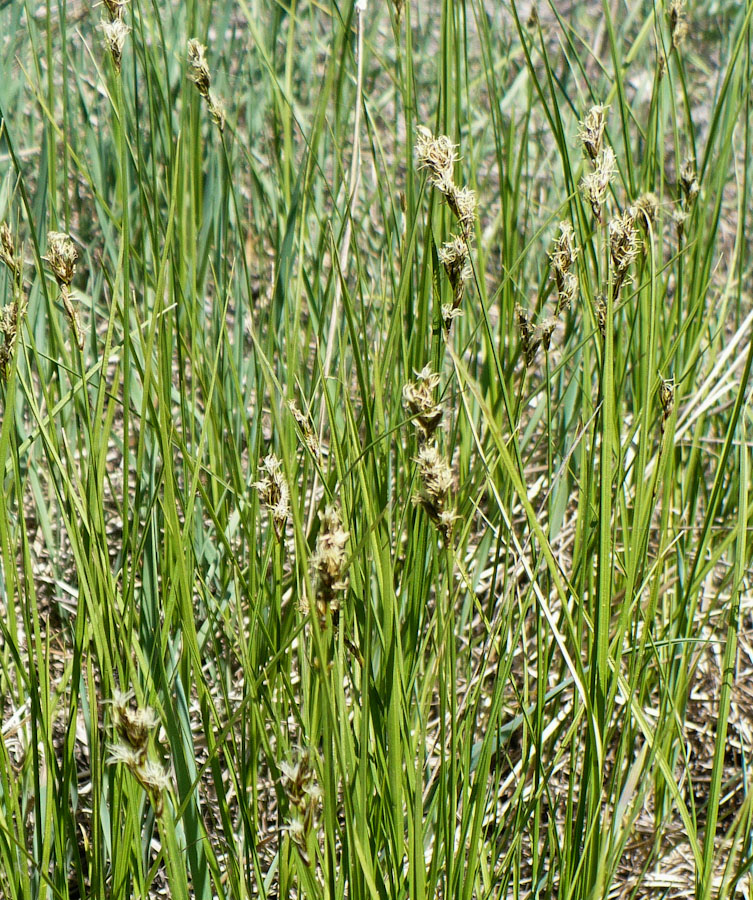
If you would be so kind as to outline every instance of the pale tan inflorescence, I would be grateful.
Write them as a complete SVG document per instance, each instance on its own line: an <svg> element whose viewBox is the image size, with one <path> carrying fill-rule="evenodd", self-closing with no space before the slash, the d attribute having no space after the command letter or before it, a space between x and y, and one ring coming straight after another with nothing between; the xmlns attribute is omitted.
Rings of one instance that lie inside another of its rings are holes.
<svg viewBox="0 0 753 900"><path fill-rule="evenodd" d="M465 292L466 286L472 278L472 272L467 244L461 236L455 236L450 240L445 242L438 252L438 258L445 270L453 292L453 299L449 309L443 311L443 317L446 325L448 319L459 309Z"/></svg>
<svg viewBox="0 0 753 900"><path fill-rule="evenodd" d="M268 510L272 519L274 531L277 539L281 540L284 534L285 526L290 513L290 497L289 490L280 459L273 454L268 454L260 465L260 479L252 485L258 492L261 500Z"/></svg>
<svg viewBox="0 0 753 900"><path fill-rule="evenodd" d="M115 690L111 703L113 708L113 724L117 742L108 745L109 756L107 762L112 765L119 764L125 765L144 789L150 794L157 816L162 814L164 800L163 795L170 785L169 773L161 764L150 758L149 749L160 720L152 708L133 705L133 692L123 693Z"/></svg>
<svg viewBox="0 0 753 900"><path fill-rule="evenodd" d="M76 268L78 253L74 244L67 233L54 231L49 231L48 236L48 247L46 259L60 287L70 288Z"/></svg>
<svg viewBox="0 0 753 900"><path fill-rule="evenodd" d="M124 14L130 0L103 0L103 4L107 11L110 21L122 20Z"/></svg>
<svg viewBox="0 0 753 900"><path fill-rule="evenodd" d="M453 319L461 314L461 304L466 288L472 277L469 250L469 245L472 239L477 215L476 193L470 188L455 184L454 169L458 159L456 147L446 135L435 136L427 127L417 126L416 154L419 166L428 172L429 181L444 197L460 228L460 233L444 243L438 253L439 259L445 270L452 289L453 297L452 302L442 307L442 318L445 329L449 332Z"/></svg>
<svg viewBox="0 0 753 900"><path fill-rule="evenodd" d="M211 82L211 76L208 64L206 60L206 46L202 44L197 39L193 38L187 42L187 58L188 66L187 77L195 84L200 95L205 98L208 98Z"/></svg>
<svg viewBox="0 0 753 900"><path fill-rule="evenodd" d="M420 484L413 501L423 508L439 532L446 546L450 544L454 521L458 517L451 502L451 492L454 480L452 469L435 444L425 444L420 447L416 460Z"/></svg>
<svg viewBox="0 0 753 900"><path fill-rule="evenodd" d="M5 221L0 224L0 260L8 269L11 272L14 284L18 285L22 282L23 262L21 254L17 251L14 239L9 227Z"/></svg>
<svg viewBox="0 0 753 900"><path fill-rule="evenodd" d="M78 256L78 252L68 233L53 231L49 231L47 238L48 247L47 254L44 258L47 262L57 281L63 306L70 322L75 342L79 349L83 350L83 334L80 323L78 309L73 303L71 292L72 281L75 273Z"/></svg>
<svg viewBox="0 0 753 900"><path fill-rule="evenodd" d="M308 849L309 835L317 829L322 797L322 793L317 781L311 755L307 750L300 751L294 763L282 762L280 766L281 776L281 785L288 801L290 814L284 829L298 850L304 862L310 864Z"/></svg>
<svg viewBox="0 0 753 900"><path fill-rule="evenodd" d="M17 249L15 240L7 223L3 221L0 225L0 260L10 272L12 287L12 301L0 309L0 333L4 339L0 349L0 375L7 378L11 361L13 357L26 307L23 291L23 254Z"/></svg>
<svg viewBox="0 0 753 900"><path fill-rule="evenodd" d="M406 383L403 388L403 398L406 409L411 417L418 436L419 443L422 444L432 437L442 420L442 410L435 401L434 395L440 380L439 374L433 372L428 364L420 371L416 373L416 381Z"/></svg>
<svg viewBox="0 0 753 900"><path fill-rule="evenodd" d="M639 255L641 250L641 243L639 239L633 210L629 209L611 218L608 228L610 256L613 269L613 295L616 300L623 285L627 281L629 267Z"/></svg>
<svg viewBox="0 0 753 900"><path fill-rule="evenodd" d="M559 227L559 235L555 241L553 250L549 255L550 266L552 271L552 277L555 282L557 293L556 315L570 309L577 295L578 289L578 281L576 273L572 270L580 250L575 244L575 234L572 224L568 221L561 221Z"/></svg>
<svg viewBox="0 0 753 900"><path fill-rule="evenodd" d="M101 27L104 37L105 46L112 58L117 73L121 71L122 55L126 40L131 30L119 17L109 22L103 22Z"/></svg>
<svg viewBox="0 0 753 900"><path fill-rule="evenodd" d="M103 19L101 26L104 38L104 43L111 56L115 69L119 73L121 69L122 55L127 37L131 30L124 22L125 12L130 0L103 0L103 4L107 12L107 19Z"/></svg>
<svg viewBox="0 0 753 900"><path fill-rule="evenodd" d="M300 409L295 400L292 399L287 401L287 406L296 422L300 430L303 441L306 447L317 462L322 462L322 450L320 442L309 416Z"/></svg>
<svg viewBox="0 0 753 900"><path fill-rule="evenodd" d="M570 221L564 220L559 223L558 232L554 239L552 250L547 254L552 279L555 283L556 295L554 314L542 318L537 325L533 324L530 313L518 302L515 307L515 321L519 334L521 351L526 369L534 364L540 346L546 353L550 350L553 336L559 322L559 316L570 309L578 295L579 285L575 267L580 251L576 244L575 231Z"/></svg>
<svg viewBox="0 0 753 900"><path fill-rule="evenodd" d="M4 378L8 376L10 363L13 358L19 332L25 309L25 304L23 294L23 259L21 253L17 251L15 241L7 223L3 222L0 225L0 260L10 272L12 287L12 301L0 309L0 330L3 340L0 350L0 375Z"/></svg>
<svg viewBox="0 0 753 900"><path fill-rule="evenodd" d="M611 147L605 146L595 159L592 171L583 176L580 187L584 197L590 205L595 218L601 222L601 211L606 199L608 190L616 172L616 160L614 152Z"/></svg>
<svg viewBox="0 0 753 900"><path fill-rule="evenodd" d="M190 38L187 45L187 61L188 65L187 78L194 83L199 93L206 103L211 116L221 131L224 129L225 117L224 103L211 90L211 74L206 58L206 46L194 38Z"/></svg>
<svg viewBox="0 0 753 900"><path fill-rule="evenodd" d="M617 301L622 287L629 279L629 269L641 252L643 246L639 238L637 224L643 225L648 232L656 219L658 208L658 201L654 194L646 193L624 211L615 213L608 222L605 239L609 253L611 277L611 289L609 299ZM604 208L607 202L610 186L617 171L617 163L614 151L605 141L607 106L593 106L580 123L578 135L591 167L581 180L580 187L584 199L590 206L594 217L599 224L604 222ZM608 305L604 297L598 296L594 302L594 310L599 330L604 335L606 331Z"/></svg>
<svg viewBox="0 0 753 900"><path fill-rule="evenodd" d="M686 158L681 167L679 175L679 181L682 193L683 208L689 212L696 200L700 191L700 187L695 165L691 158Z"/></svg>
<svg viewBox="0 0 753 900"><path fill-rule="evenodd" d="M454 167L457 160L456 147L446 135L440 135L435 137L429 129L423 126L418 126L417 130L418 136L416 142L416 155L419 163L419 167L427 170L430 182L441 192L445 194L449 192L454 185Z"/></svg>
<svg viewBox="0 0 753 900"><path fill-rule="evenodd" d="M686 19L685 0L669 0L667 11L669 22L672 47L675 49L679 49L688 34L688 24Z"/></svg>
<svg viewBox="0 0 753 900"><path fill-rule="evenodd" d="M578 136L587 154L592 162L596 163L602 151L602 143L606 122L606 113L609 107L597 105L591 108L579 125Z"/></svg>
<svg viewBox="0 0 753 900"><path fill-rule="evenodd" d="M646 192L639 197L631 209L631 213L638 224L648 231L656 224L659 212L659 201L657 195L652 192Z"/></svg>
<svg viewBox="0 0 753 900"><path fill-rule="evenodd" d="M454 170L458 158L455 145L446 135L434 136L429 129L419 125L416 151L419 167L428 171L430 183L442 193L459 227L459 233L453 235L438 249L438 259L446 274L452 293L452 301L441 308L441 318L447 338L454 319L461 314L462 301L473 275L469 252L477 217L477 205L474 190L455 183ZM427 365L416 373L416 380L404 385L403 400L416 431L419 448L415 461L418 473L418 487L412 500L427 513L439 533L445 546L449 548L456 514L451 498L453 476L451 467L440 451L434 437L442 419L442 412L435 400L435 393L441 377Z"/></svg>
<svg viewBox="0 0 753 900"><path fill-rule="evenodd" d="M333 614L339 612L341 597L348 587L346 544L350 535L343 527L340 511L338 505L333 504L327 506L324 511L319 513L320 527L314 552L310 559L310 570L316 615L322 628L326 627L328 614ZM301 603L301 612L309 613L309 603L304 599Z"/></svg>

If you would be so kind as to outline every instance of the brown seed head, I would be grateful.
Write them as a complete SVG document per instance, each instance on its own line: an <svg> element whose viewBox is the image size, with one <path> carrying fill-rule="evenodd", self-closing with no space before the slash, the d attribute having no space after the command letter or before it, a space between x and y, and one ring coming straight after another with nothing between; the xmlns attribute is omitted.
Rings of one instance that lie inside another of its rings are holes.
<svg viewBox="0 0 753 900"><path fill-rule="evenodd" d="M193 37L188 42L187 58L188 62L188 67L187 76L196 86L201 96L208 98L211 79L210 71L205 57L206 47Z"/></svg>
<svg viewBox="0 0 753 900"><path fill-rule="evenodd" d="M568 311L571 307L578 294L579 285L577 275L573 272L568 272L564 275L562 286L558 292L556 311L556 315L560 315L564 311Z"/></svg>
<svg viewBox="0 0 753 900"><path fill-rule="evenodd" d="M660 51L658 56L657 65L657 80L660 81L663 79L666 73L667 65L667 60L666 56L664 52Z"/></svg>
<svg viewBox="0 0 753 900"><path fill-rule="evenodd" d="M425 444L420 449L416 460L421 486L413 501L424 509L440 532L445 543L448 544L451 536L452 524L456 517L450 505L450 494L453 484L452 469L434 444Z"/></svg>
<svg viewBox="0 0 753 900"><path fill-rule="evenodd" d="M520 335L522 349L526 368L530 367L535 360L537 351L541 341L541 334L532 326L528 312L519 304L516 304L515 311L516 320Z"/></svg>
<svg viewBox="0 0 753 900"><path fill-rule="evenodd" d="M515 309L515 315L518 328L520 333L521 340L525 343L533 332L528 313L520 304L516 304Z"/></svg>
<svg viewBox="0 0 753 900"><path fill-rule="evenodd" d="M294 399L287 401L287 405L300 429L302 434L304 443L316 461L321 459L321 446L318 437L315 432L309 417L298 406Z"/></svg>
<svg viewBox="0 0 753 900"><path fill-rule="evenodd" d="M691 158L686 158L681 167L679 178L681 188L684 196L684 200L686 208L691 207L698 195L700 190L699 182L697 176L695 165Z"/></svg>
<svg viewBox="0 0 753 900"><path fill-rule="evenodd" d="M465 285L472 279L472 271L470 266L468 249L465 240L459 236L455 236L438 250L438 257L446 272L453 291L453 301L452 308L457 309L460 305L465 289Z"/></svg>
<svg viewBox="0 0 753 900"><path fill-rule="evenodd" d="M597 106L591 108L579 125L578 136L582 143L587 154L591 160L595 162L601 153L602 141L605 128L607 106Z"/></svg>
<svg viewBox="0 0 753 900"><path fill-rule="evenodd" d="M329 505L319 515L321 524L314 551L309 564L320 625L325 628L327 611L335 612L339 609L340 595L348 588L346 545L350 534L343 529L339 508L335 505ZM307 612L308 607L304 600L301 605L302 611Z"/></svg>
<svg viewBox="0 0 753 900"><path fill-rule="evenodd" d="M590 203L594 216L601 221L601 209L607 195L607 191L616 171L616 160L614 152L611 147L606 146L595 161L595 169L582 178L580 187L584 197Z"/></svg>
<svg viewBox="0 0 753 900"><path fill-rule="evenodd" d="M416 374L416 381L407 383L403 388L403 400L408 412L413 418L413 423L417 430L419 441L423 443L434 434L442 418L442 409L434 402L434 394L440 380L439 374L433 373L428 365Z"/></svg>
<svg viewBox="0 0 753 900"><path fill-rule="evenodd" d="M0 259L10 271L17 286L21 283L22 279L23 261L20 255L17 253L12 234L7 223L3 222L0 225Z"/></svg>
<svg viewBox="0 0 753 900"><path fill-rule="evenodd" d="M456 218L461 228L463 237L466 242L472 240L476 216L477 205L475 193L472 189L465 187L458 187L453 184L445 192L448 204Z"/></svg>
<svg viewBox="0 0 753 900"><path fill-rule="evenodd" d="M663 418L665 421L671 414L674 406L675 388L674 379L661 379L660 383L660 401L662 406Z"/></svg>
<svg viewBox="0 0 753 900"><path fill-rule="evenodd" d="M253 484L259 494L261 501L268 509L272 518L275 533L279 541L284 533L285 525L290 513L289 490L282 467L281 461L273 454L268 454L260 465L260 472L262 476L259 481Z"/></svg>
<svg viewBox="0 0 753 900"><path fill-rule="evenodd" d="M116 71L120 73L121 67L122 53L126 39L131 29L120 18L116 18L111 21L102 23L102 29L104 36L104 42L105 46L110 52Z"/></svg>
<svg viewBox="0 0 753 900"><path fill-rule="evenodd" d="M102 0L105 6L109 15L110 21L120 20L122 19L126 8L130 0Z"/></svg>
<svg viewBox="0 0 753 900"><path fill-rule="evenodd" d="M445 134L435 137L429 129L423 126L417 126L417 138L415 148L419 166L428 170L431 183L444 193L448 193L454 183L454 167L457 157L455 146Z"/></svg>
<svg viewBox="0 0 753 900"><path fill-rule="evenodd" d="M558 324L558 320L554 317L550 316L542 320L538 327L538 335L545 351L549 351L552 336Z"/></svg>
<svg viewBox="0 0 753 900"><path fill-rule="evenodd" d="M78 258L78 253L68 234L54 231L49 231L48 236L48 247L47 254L44 258L48 263L57 281L60 286L70 287L75 273L75 265Z"/></svg>
<svg viewBox="0 0 753 900"><path fill-rule="evenodd" d="M224 102L211 91L210 91L207 97L207 102L210 115L215 124L217 125L220 131L224 131L225 119L225 109Z"/></svg>
<svg viewBox="0 0 753 900"><path fill-rule="evenodd" d="M133 693L123 694L116 691L113 698L114 722L116 730L123 742L138 753L146 754L150 735L159 723L158 717L150 707L135 707L131 702Z"/></svg>
<svg viewBox="0 0 753 900"><path fill-rule="evenodd" d="M678 205L673 211L672 216L678 231L678 237L681 238L684 232L685 225L689 217L689 213Z"/></svg>
<svg viewBox="0 0 753 900"><path fill-rule="evenodd" d="M688 25L686 20L685 5L685 0L669 0L667 14L669 21L672 44L673 48L679 48L687 35L688 31Z"/></svg>
<svg viewBox="0 0 753 900"><path fill-rule="evenodd" d="M607 317L607 306L603 295L598 295L595 300L596 314L598 327L602 337L605 336Z"/></svg>
<svg viewBox="0 0 753 900"><path fill-rule="evenodd" d="M636 220L648 231L650 227L655 224L658 218L659 206L659 201L657 195L652 192L647 192L640 196L631 209L631 213Z"/></svg>
<svg viewBox="0 0 753 900"><path fill-rule="evenodd" d="M553 251L548 255L553 278L557 288L558 295L562 294L565 289L570 270L576 260L579 250L575 245L575 235L573 227L569 221L562 221L559 226L560 230L559 236L555 239ZM567 300L563 298L562 302L558 300L558 310L564 307Z"/></svg>
<svg viewBox="0 0 753 900"><path fill-rule="evenodd" d="M629 209L616 216L608 223L610 254L615 273L622 283L631 263L638 257L641 247L635 223L635 219Z"/></svg>

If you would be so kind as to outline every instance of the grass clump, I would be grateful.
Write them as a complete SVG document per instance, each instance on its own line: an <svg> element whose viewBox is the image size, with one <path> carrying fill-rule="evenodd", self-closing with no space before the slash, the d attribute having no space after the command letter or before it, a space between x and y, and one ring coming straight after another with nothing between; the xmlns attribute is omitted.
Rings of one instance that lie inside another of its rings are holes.
<svg viewBox="0 0 753 900"><path fill-rule="evenodd" d="M160 5L108 0L96 11L81 3L0 4L0 376L0 898L352 898L730 898L750 892L750 557L751 202L751 3L574 4L459 2L278 4L264 0Z"/></svg>

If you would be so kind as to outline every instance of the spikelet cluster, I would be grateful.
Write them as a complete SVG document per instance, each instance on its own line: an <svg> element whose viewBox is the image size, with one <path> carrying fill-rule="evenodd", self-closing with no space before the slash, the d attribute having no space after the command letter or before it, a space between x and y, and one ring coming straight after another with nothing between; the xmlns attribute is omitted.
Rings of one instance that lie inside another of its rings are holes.
<svg viewBox="0 0 753 900"><path fill-rule="evenodd" d="M0 309L0 332L3 338L3 342L0 346L0 374L3 378L7 377L9 365L13 357L21 325L25 311L25 303L23 293L23 259L21 253L17 251L14 239L7 223L3 222L0 226L0 260L8 270L11 277L13 298L11 302Z"/></svg>
<svg viewBox="0 0 753 900"><path fill-rule="evenodd" d="M519 335L521 351L526 369L531 367L535 361L539 348L543 347L544 351L548 352L561 314L570 309L578 293L578 276L573 269L580 249L575 245L575 232L570 222L562 221L559 225L559 233L555 239L553 249L548 255L552 278L555 284L557 294L555 304L554 315L544 317L537 325L533 324L529 312L518 302L515 307L515 322Z"/></svg>
<svg viewBox="0 0 753 900"><path fill-rule="evenodd" d="M206 47L193 37L187 43L187 61L188 65L187 74L188 79L194 83L200 95L206 103L210 115L221 131L224 129L225 115L224 106L221 100L210 90L211 80L211 74L206 58Z"/></svg>
<svg viewBox="0 0 753 900"><path fill-rule="evenodd" d="M673 49L678 49L684 41L688 33L688 24L686 19L685 0L669 0L667 11L667 15L669 22L671 40Z"/></svg>
<svg viewBox="0 0 753 900"><path fill-rule="evenodd" d="M446 135L434 136L430 130L423 126L417 126L416 154L420 168L426 169L430 183L442 193L446 195L454 189L454 168L457 158L456 147Z"/></svg>
<svg viewBox="0 0 753 900"><path fill-rule="evenodd" d="M594 162L592 170L582 177L580 187L584 198L589 204L595 218L600 222L602 221L602 208L605 202L608 190L616 172L616 160L614 152L611 147L605 145Z"/></svg>
<svg viewBox="0 0 753 900"><path fill-rule="evenodd" d="M79 350L83 350L83 333L81 329L78 311L72 300L71 287L76 268L78 252L69 235L63 232L49 231L47 238L47 254L44 258L47 262L57 282L60 293L60 297L71 326L74 338Z"/></svg>
<svg viewBox="0 0 753 900"><path fill-rule="evenodd" d="M304 413L298 406L295 400L292 399L287 401L287 406L299 428L304 443L306 447L317 462L321 462L322 458L322 452L320 442L309 416Z"/></svg>
<svg viewBox="0 0 753 900"><path fill-rule="evenodd" d="M595 299L595 308L597 324L600 334L604 337L606 333L607 311L607 305L603 295L599 294Z"/></svg>
<svg viewBox="0 0 753 900"><path fill-rule="evenodd" d="M290 813L285 829L299 852L305 864L310 865L308 850L309 836L317 827L322 797L309 751L301 751L294 763L281 762L280 768L282 775L281 784L288 801Z"/></svg>
<svg viewBox="0 0 753 900"><path fill-rule="evenodd" d="M572 224L568 221L562 221L559 226L560 232L554 243L554 247L549 256L550 266L557 293L556 315L570 309L578 293L578 279L573 267L580 249L575 245L575 234Z"/></svg>
<svg viewBox="0 0 753 900"><path fill-rule="evenodd" d="M578 136L591 162L595 164L598 160L602 150L603 137L606 123L606 114L608 107L598 105L591 108L579 125Z"/></svg>
<svg viewBox="0 0 753 900"><path fill-rule="evenodd" d="M601 222L601 210L606 198L608 189L616 171L616 159L613 149L603 142L608 107L597 105L591 108L579 125L578 136L591 165L591 170L581 179L580 188L584 198L589 204L596 219Z"/></svg>
<svg viewBox="0 0 753 900"><path fill-rule="evenodd" d="M660 383L660 400L662 408L663 418L666 420L671 414L674 408L675 386L673 379L662 379Z"/></svg>
<svg viewBox="0 0 753 900"><path fill-rule="evenodd" d="M9 227L5 221L0 224L0 261L4 264L11 274L14 287L20 287L22 284L23 266L23 261L22 257L17 250L14 239Z"/></svg>
<svg viewBox="0 0 753 900"><path fill-rule="evenodd" d="M638 224L648 231L655 225L658 219L659 209L659 200L655 193L651 192L646 192L639 197L631 209L631 214Z"/></svg>
<svg viewBox="0 0 753 900"><path fill-rule="evenodd" d="M104 6L107 12L107 18L103 20L100 26L103 34L105 47L111 56L116 72L121 73L122 54L127 37L131 30L124 21L124 16L129 0L104 0Z"/></svg>
<svg viewBox="0 0 753 900"><path fill-rule="evenodd" d="M451 304L443 308L443 321L446 329L450 328L452 319L460 314L460 306L465 292L466 286L472 277L468 246L465 240L459 236L455 236L449 241L445 242L438 252L438 259L445 269L453 294L453 299Z"/></svg>
<svg viewBox="0 0 753 900"><path fill-rule="evenodd" d="M535 326L531 322L529 314L519 303L515 305L515 318L520 340L520 344L525 366L527 368L531 367L535 361L539 347L543 347L547 353L550 349L552 338L559 321L556 316L548 316L544 318Z"/></svg>
<svg viewBox="0 0 753 900"><path fill-rule="evenodd" d="M321 627L326 628L328 613L334 617L339 612L341 596L348 588L347 566L348 562L345 549L350 533L344 530L339 508L335 504L326 506L324 511L319 513L320 527L316 542L315 550L310 559L310 570L316 615ZM309 604L302 600L301 612L309 613Z"/></svg>
<svg viewBox="0 0 753 900"><path fill-rule="evenodd" d="M433 372L428 364L420 371L416 373L416 381L406 383L403 388L403 400L407 413L412 417L412 421L417 433L419 444L423 444L433 436L442 419L442 411L434 398L435 392L440 380L439 374Z"/></svg>
<svg viewBox="0 0 753 900"><path fill-rule="evenodd" d="M531 322L529 314L520 304L516 304L515 309L515 317L519 335L521 347L526 368L533 364L540 341L535 334L535 329Z"/></svg>
<svg viewBox="0 0 753 900"><path fill-rule="evenodd" d="M612 289L615 302L623 285L627 280L629 267L639 255L641 250L641 243L638 237L634 211L630 208L612 218L608 224L609 247L613 273Z"/></svg>
<svg viewBox="0 0 753 900"><path fill-rule="evenodd" d="M693 205L699 193L700 189L699 183L694 162L691 158L686 158L681 167L680 174L680 184L683 202L688 209Z"/></svg>
<svg viewBox="0 0 753 900"><path fill-rule="evenodd" d="M285 526L290 513L290 497L289 490L280 459L273 454L268 454L261 463L259 468L261 477L253 486L258 491L261 501L267 508L271 517L276 538L279 542L284 535Z"/></svg>
<svg viewBox="0 0 753 900"><path fill-rule="evenodd" d="M451 286L453 296L452 303L442 307L442 317L445 328L449 332L453 319L461 314L460 306L466 287L472 276L468 244L472 241L477 212L475 192L470 188L457 185L454 179L454 170L457 159L456 147L446 135L434 136L430 130L422 125L417 127L416 151L419 167L427 171L430 183L443 195L460 228L460 234L453 237L443 245L438 254Z"/></svg>
<svg viewBox="0 0 753 900"><path fill-rule="evenodd" d="M122 20L126 9L128 7L130 0L103 0L103 4L106 9L110 21Z"/></svg>
<svg viewBox="0 0 753 900"><path fill-rule="evenodd" d="M440 453L435 443L422 445L415 460L418 469L419 487L413 499L416 504L423 508L439 532L446 547L450 544L454 522L457 516L451 501L451 492L454 480L450 465Z"/></svg>
<svg viewBox="0 0 753 900"><path fill-rule="evenodd" d="M159 724L159 719L150 707L140 707L133 704L133 692L123 693L115 691L112 699L113 721L116 742L108 746L109 753L108 764L121 764L125 765L152 799L157 816L162 814L164 799L164 792L169 788L170 782L169 775L162 765L150 758L149 751L150 744Z"/></svg>
<svg viewBox="0 0 753 900"><path fill-rule="evenodd" d="M674 409L675 401L675 386L674 379L670 378L667 379L661 378L659 388L659 397L662 409L661 427L661 435L663 440L667 423Z"/></svg>
<svg viewBox="0 0 753 900"><path fill-rule="evenodd" d="M104 37L104 43L111 56L115 68L118 73L121 71L122 55L126 40L131 30L119 17L111 22L104 21L101 26Z"/></svg>

